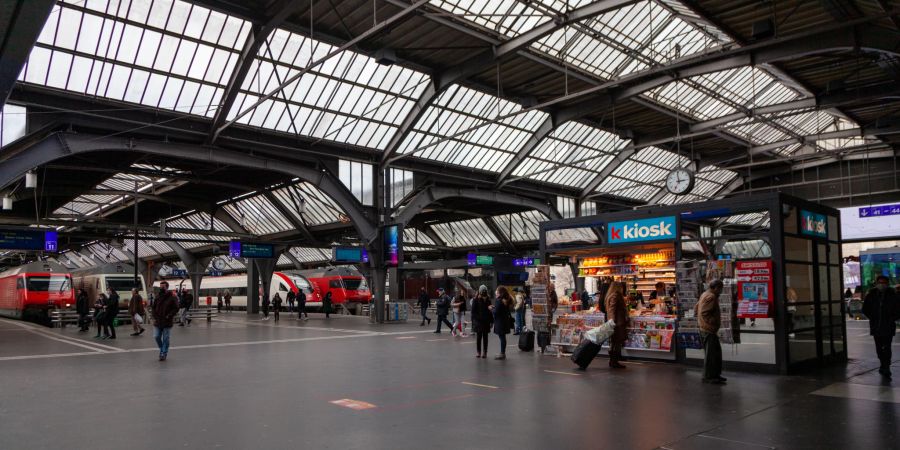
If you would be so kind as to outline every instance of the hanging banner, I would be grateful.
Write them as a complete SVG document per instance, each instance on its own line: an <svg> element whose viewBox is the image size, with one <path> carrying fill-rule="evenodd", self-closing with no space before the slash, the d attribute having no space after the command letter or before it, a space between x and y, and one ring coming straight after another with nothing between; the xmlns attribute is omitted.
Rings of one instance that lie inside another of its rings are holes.
<svg viewBox="0 0 900 450"><path fill-rule="evenodd" d="M773 302L773 289L772 260L754 260L750 261L736 261L736 276L738 287L738 318L768 318L770 307Z"/></svg>

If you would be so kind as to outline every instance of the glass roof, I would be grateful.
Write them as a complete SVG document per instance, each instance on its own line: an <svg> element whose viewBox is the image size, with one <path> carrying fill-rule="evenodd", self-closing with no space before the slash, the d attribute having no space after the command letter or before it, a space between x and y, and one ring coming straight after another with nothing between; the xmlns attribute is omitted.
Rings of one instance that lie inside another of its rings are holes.
<svg viewBox="0 0 900 450"><path fill-rule="evenodd" d="M620 139L616 135L578 122L566 122L555 129L551 135L543 139L524 161L514 170L513 175L551 183L582 188L607 166L616 154L630 142Z"/></svg>
<svg viewBox="0 0 900 450"><path fill-rule="evenodd" d="M57 216L74 217L95 216L117 206L121 206L125 202L132 199L128 195L108 194L83 194L56 209L53 214ZM164 178L153 178L144 175L121 173L104 180L93 189L98 190L134 191L137 185L137 192L144 192L153 187L154 183L161 183L168 180Z"/></svg>
<svg viewBox="0 0 900 450"><path fill-rule="evenodd" d="M821 110L799 109L778 114L763 115L756 118L747 118L729 122L726 126L729 132L743 138L756 145L762 145L791 139L797 136L811 136L817 134L859 128L856 123ZM865 138L857 136L845 138L813 140L808 140L804 144L793 143L780 148L774 151L784 156L792 155L805 145L814 148L818 151L826 150L834 150L864 145L877 142L877 139Z"/></svg>
<svg viewBox="0 0 900 450"><path fill-rule="evenodd" d="M285 209L291 213L295 218L311 226L339 222L339 215L344 212L329 196L308 182L299 182L279 189L272 192L276 199L281 202ZM305 212L301 215L298 209L301 202L305 207Z"/></svg>
<svg viewBox="0 0 900 450"><path fill-rule="evenodd" d="M450 247L473 247L500 244L499 240L482 219L471 219L460 221L434 224L430 225L437 235Z"/></svg>
<svg viewBox="0 0 900 450"><path fill-rule="evenodd" d="M298 261L304 263L328 261L331 259L331 253L330 249L326 249L302 247L291 247L289 251Z"/></svg>
<svg viewBox="0 0 900 450"><path fill-rule="evenodd" d="M416 228L407 227L403 229L404 234L403 239L403 245L404 251L429 251L434 250L435 243L426 233L421 231Z"/></svg>
<svg viewBox="0 0 900 450"><path fill-rule="evenodd" d="M202 212L194 212L165 220L167 227L203 230L210 230L211 226L214 231L228 232L232 231L224 224L218 220L213 220L210 214ZM229 240L227 236L206 235L178 232L170 232L169 235L174 238L219 241L224 242ZM183 248L190 249L199 247L210 244L205 242L179 242Z"/></svg>
<svg viewBox="0 0 900 450"><path fill-rule="evenodd" d="M488 94L458 85L454 85L447 89L429 106L399 147L397 152L448 163L497 172L503 169L513 156L549 116L545 113L537 110L512 115L524 109L519 104ZM495 123L486 124L489 120L508 115L512 116Z"/></svg>
<svg viewBox="0 0 900 450"><path fill-rule="evenodd" d="M597 192L636 200L647 201L663 188L666 176L674 168L687 166L690 162L688 158L656 147L648 147L639 150L615 169L610 176L603 180L597 188Z"/></svg>
<svg viewBox="0 0 900 450"><path fill-rule="evenodd" d="M254 110L239 119L239 123L311 137L383 150L430 81L428 75L397 65L379 65L372 58L350 51L345 51L326 61L290 84L274 98L265 101ZM229 120L235 117L312 62L334 51L336 47L280 29L274 32L260 48L259 52L228 116Z"/></svg>
<svg viewBox="0 0 900 450"><path fill-rule="evenodd" d="M26 107L6 103L0 111L0 148L10 143L25 135L26 131Z"/></svg>
<svg viewBox="0 0 900 450"><path fill-rule="evenodd" d="M92 0L63 0L54 7L20 76L21 81L158 108L210 117L214 115L250 27L248 22L183 1L161 0L138 0L127 2Z"/></svg>
<svg viewBox="0 0 900 450"><path fill-rule="evenodd" d="M244 227L249 232L256 235L267 235L296 229L293 225L285 218L274 204L263 194L256 194L224 205L224 209Z"/></svg>
<svg viewBox="0 0 900 450"><path fill-rule="evenodd" d="M497 216L491 218L499 229L509 240L514 242L537 241L539 238L539 223L550 219L545 215L535 210L520 213L516 213Z"/></svg>

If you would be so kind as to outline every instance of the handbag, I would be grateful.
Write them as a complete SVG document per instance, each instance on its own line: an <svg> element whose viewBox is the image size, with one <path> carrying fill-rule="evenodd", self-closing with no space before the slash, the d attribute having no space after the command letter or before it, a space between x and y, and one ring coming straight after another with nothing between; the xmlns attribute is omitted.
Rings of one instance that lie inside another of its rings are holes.
<svg viewBox="0 0 900 450"><path fill-rule="evenodd" d="M136 324L137 323L139 325L144 323L144 321L141 315L137 313L135 313L133 318Z"/></svg>

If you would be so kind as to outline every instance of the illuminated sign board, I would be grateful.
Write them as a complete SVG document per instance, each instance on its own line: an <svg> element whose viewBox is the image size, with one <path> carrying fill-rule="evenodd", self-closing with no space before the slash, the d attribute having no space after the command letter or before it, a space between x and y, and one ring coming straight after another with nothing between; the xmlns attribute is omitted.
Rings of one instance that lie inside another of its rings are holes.
<svg viewBox="0 0 900 450"><path fill-rule="evenodd" d="M607 233L608 243L613 244L673 240L676 238L676 216L666 216L662 217L618 222L613 222L608 224Z"/></svg>
<svg viewBox="0 0 900 450"><path fill-rule="evenodd" d="M0 249L11 250L26 250L56 252L58 251L58 235L56 231L18 230L0 230Z"/></svg>
<svg viewBox="0 0 900 450"><path fill-rule="evenodd" d="M530 267L534 266L541 265L541 258L526 257L521 258L513 258L513 266L520 267Z"/></svg>
<svg viewBox="0 0 900 450"><path fill-rule="evenodd" d="M249 243L237 241L231 241L229 248L229 256L233 258L274 258L274 244L269 244Z"/></svg>
<svg viewBox="0 0 900 450"><path fill-rule="evenodd" d="M811 212L805 210L801 210L800 218L801 220L801 233L807 235L822 237L827 237L827 218L825 215Z"/></svg>
<svg viewBox="0 0 900 450"><path fill-rule="evenodd" d="M368 262L368 255L366 250L362 247L342 246L332 247L332 261L339 263L363 263Z"/></svg>
<svg viewBox="0 0 900 450"><path fill-rule="evenodd" d="M473 253L468 253L467 256L467 262L469 266L493 265L494 261L493 256L487 255L480 255Z"/></svg>
<svg viewBox="0 0 900 450"><path fill-rule="evenodd" d="M384 230L384 264L388 267L399 267L402 260L402 248L401 237L402 233L400 225L387 225Z"/></svg>

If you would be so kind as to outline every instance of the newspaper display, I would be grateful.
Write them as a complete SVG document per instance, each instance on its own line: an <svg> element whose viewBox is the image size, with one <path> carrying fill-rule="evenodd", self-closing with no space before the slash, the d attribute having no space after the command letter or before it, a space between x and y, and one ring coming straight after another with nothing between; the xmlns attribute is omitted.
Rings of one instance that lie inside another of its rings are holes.
<svg viewBox="0 0 900 450"><path fill-rule="evenodd" d="M536 272L532 278L531 292L532 314L532 327L535 332L550 332L550 326L548 313L549 311L549 287L550 277L549 266L545 265L541 265L536 268Z"/></svg>
<svg viewBox="0 0 900 450"><path fill-rule="evenodd" d="M699 327L695 313L695 307L702 292L702 288L699 262L690 260L676 262L677 295L678 307L678 328L677 339L678 345L682 348L699 349L703 347L700 342Z"/></svg>

